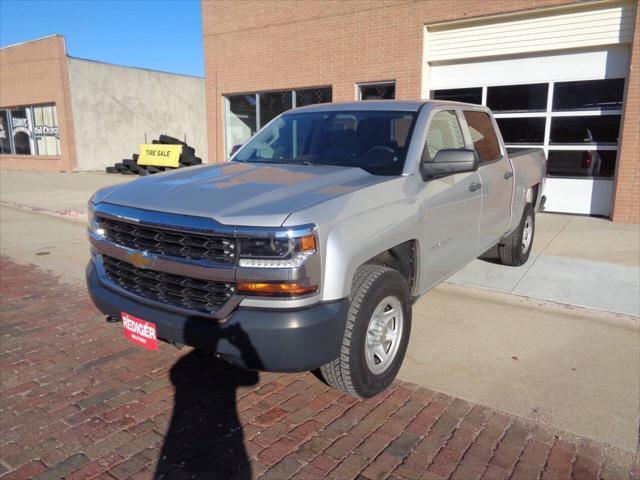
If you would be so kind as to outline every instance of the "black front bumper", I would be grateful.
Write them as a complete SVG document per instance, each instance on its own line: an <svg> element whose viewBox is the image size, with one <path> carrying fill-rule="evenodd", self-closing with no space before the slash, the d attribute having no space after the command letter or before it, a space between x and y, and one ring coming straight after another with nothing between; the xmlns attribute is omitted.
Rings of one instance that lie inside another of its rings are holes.
<svg viewBox="0 0 640 480"><path fill-rule="evenodd" d="M230 363L246 368L259 370L285 372L312 370L338 357L345 328L348 305L347 299L317 304L313 306L299 309L259 309L239 307L224 324L195 315L187 316L174 312L160 305L154 306L139 302L116 291L100 281L94 263L90 260L86 273L88 289L95 306L105 314L121 319L121 313L125 312L156 324L158 338L173 343L187 345L214 352Z"/></svg>

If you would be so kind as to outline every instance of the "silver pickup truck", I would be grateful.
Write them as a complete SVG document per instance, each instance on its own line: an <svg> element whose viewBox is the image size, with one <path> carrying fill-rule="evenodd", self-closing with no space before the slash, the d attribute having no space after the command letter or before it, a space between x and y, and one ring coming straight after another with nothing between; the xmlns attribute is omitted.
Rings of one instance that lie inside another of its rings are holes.
<svg viewBox="0 0 640 480"><path fill-rule="evenodd" d="M227 361L246 368L271 371L299 371L319 369L328 384L351 395L369 397L385 389L395 377L403 361L411 329L412 306L417 298L496 244L503 264L522 266L530 255L535 225L534 212L541 208L545 163L543 150L528 150L509 156L490 110L480 106L440 101L370 101L366 102L323 104L290 110L270 122L222 164L188 168L144 178L98 191L89 202L89 233L92 255L87 271L88 288L94 302L110 321L122 321L126 338L154 350L160 340L211 351Z"/></svg>

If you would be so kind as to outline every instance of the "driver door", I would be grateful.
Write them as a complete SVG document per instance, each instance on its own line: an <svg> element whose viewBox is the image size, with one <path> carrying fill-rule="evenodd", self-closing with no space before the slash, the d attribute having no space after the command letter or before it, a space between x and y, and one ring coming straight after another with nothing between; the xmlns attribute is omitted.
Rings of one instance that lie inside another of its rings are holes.
<svg viewBox="0 0 640 480"><path fill-rule="evenodd" d="M474 257L479 241L479 224L481 209L481 179L477 171L454 174L438 178L425 180L420 194L423 212L426 217L425 245L421 246L423 262L421 284L427 287L439 282L452 274ZM440 149L464 149L469 147L465 142L458 111L451 109L442 109L431 113L431 118L427 125L427 135L421 162L431 162Z"/></svg>

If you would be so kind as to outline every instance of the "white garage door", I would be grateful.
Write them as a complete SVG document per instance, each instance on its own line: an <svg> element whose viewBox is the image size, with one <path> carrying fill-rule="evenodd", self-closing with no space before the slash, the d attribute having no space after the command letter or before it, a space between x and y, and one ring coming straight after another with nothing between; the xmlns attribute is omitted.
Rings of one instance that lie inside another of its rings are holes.
<svg viewBox="0 0 640 480"><path fill-rule="evenodd" d="M425 59L423 75L423 97L463 101L487 105L494 111L508 149L542 147L547 157L548 176L545 188L548 211L610 216L625 80L627 73L634 12L632 3L608 3L532 13L527 17L500 18L473 24L433 26L425 28Z"/></svg>

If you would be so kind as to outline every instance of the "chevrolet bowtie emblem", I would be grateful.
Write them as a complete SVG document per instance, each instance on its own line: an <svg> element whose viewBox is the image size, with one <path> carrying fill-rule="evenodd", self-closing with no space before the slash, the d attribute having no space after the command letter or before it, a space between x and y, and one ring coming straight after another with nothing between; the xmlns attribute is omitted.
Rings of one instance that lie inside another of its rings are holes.
<svg viewBox="0 0 640 480"><path fill-rule="evenodd" d="M127 258L135 267L140 268L148 267L153 261L144 254L145 253L139 252L128 254Z"/></svg>

